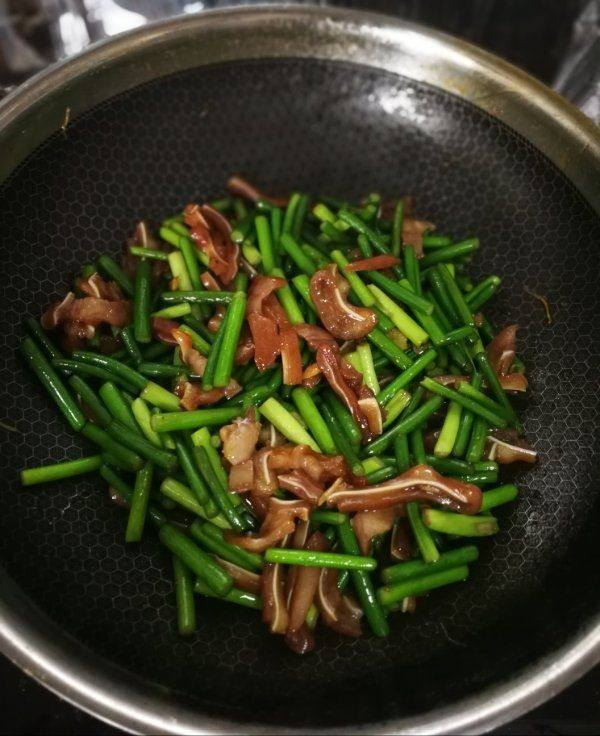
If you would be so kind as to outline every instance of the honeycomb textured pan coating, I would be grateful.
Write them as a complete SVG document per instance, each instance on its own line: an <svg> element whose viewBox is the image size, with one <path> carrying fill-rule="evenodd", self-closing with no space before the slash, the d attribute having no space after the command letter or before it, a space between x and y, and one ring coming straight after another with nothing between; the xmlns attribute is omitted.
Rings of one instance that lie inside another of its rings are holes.
<svg viewBox="0 0 600 736"><path fill-rule="evenodd" d="M144 679L171 688L210 713L304 726L375 720L426 711L514 674L529 662L560 645L598 607L600 586L597 549L598 435L599 263L600 222L572 186L541 154L501 124L453 97L394 75L342 64L290 60L216 66L157 81L107 102L55 135L17 170L3 188L0 203L2 269L0 314L2 421L18 429L1 431L0 563L41 609L86 646ZM515 505L498 511L501 534L480 544L481 556L468 582L431 595L415 616L394 616L390 638L347 641L319 628L316 653L302 659L290 653L279 639L267 634L258 614L204 599L198 602L199 633L185 642L177 637L169 560L150 533L140 547L124 545L124 512L110 504L102 483L94 477L23 491L16 480L19 468L75 457L89 449L66 429L56 410L15 356L24 316L37 316L48 303L66 293L76 269L103 253L119 254L136 221L144 217L156 222L187 202L220 195L229 174L238 171L275 193L295 188L356 198L371 191L415 195L416 211L457 239L478 234L483 246L473 266L474 277L497 272L504 282L491 314L500 324L520 323L520 353L528 368L532 391L522 404L526 432L542 456L538 466L521 480L522 494ZM529 292L545 294L555 315L553 325L546 324L543 307Z"/></svg>

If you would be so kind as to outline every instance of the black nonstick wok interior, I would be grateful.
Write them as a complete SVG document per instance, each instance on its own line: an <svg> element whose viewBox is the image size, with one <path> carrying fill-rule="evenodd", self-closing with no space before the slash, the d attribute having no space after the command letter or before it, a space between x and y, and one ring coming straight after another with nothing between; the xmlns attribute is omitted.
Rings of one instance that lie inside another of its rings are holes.
<svg viewBox="0 0 600 736"><path fill-rule="evenodd" d="M39 607L64 629L95 652L148 680L174 690L209 713L302 727L366 722L425 712L513 675L539 657L556 649L599 607L600 589L597 543L598 446L599 260L600 224L596 215L564 176L532 146L486 114L441 91L389 73L333 62L289 60L220 65L156 81L105 103L56 134L26 160L3 187L0 203L2 309L0 313L2 422L17 427L17 433L4 430L0 469L4 485L0 500L0 563ZM156 223L187 202L219 195L228 176L238 170L274 193L298 189L356 198L373 191L415 195L416 211L458 239L478 234L483 248L472 267L474 276L498 272L504 284L490 315L500 324L520 323L520 353L529 370L531 390L522 407L526 432L541 455L539 464L519 481L523 491L517 503L499 511L501 533L480 543L481 557L468 582L436 593L420 605L416 615L395 615L390 639L348 641L319 628L316 652L302 659L291 653L279 638L268 634L257 613L205 599L198 600L199 632L188 641L177 636L169 559L149 532L140 547L124 545L124 512L110 503L103 483L95 477L26 491L17 486L19 468L80 456L85 445L65 428L57 412L15 355L26 315L39 316L45 306L66 292L77 269L103 253L119 254L136 221L145 216ZM555 318L552 326L530 291L547 296Z"/></svg>

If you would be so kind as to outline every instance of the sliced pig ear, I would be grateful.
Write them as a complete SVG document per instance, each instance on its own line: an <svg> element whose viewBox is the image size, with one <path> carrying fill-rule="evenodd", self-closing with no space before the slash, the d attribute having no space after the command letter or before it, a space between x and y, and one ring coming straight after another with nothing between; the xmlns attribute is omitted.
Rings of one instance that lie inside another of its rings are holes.
<svg viewBox="0 0 600 736"><path fill-rule="evenodd" d="M72 301L63 319L75 322L79 322L89 326L97 326L101 324L108 324L118 327L122 327L131 322L132 303L127 300L112 301L95 297L84 297Z"/></svg>
<svg viewBox="0 0 600 736"><path fill-rule="evenodd" d="M307 388L312 388L319 384L321 380L321 373L320 369L316 363L310 363L304 370L302 376L302 385Z"/></svg>
<svg viewBox="0 0 600 736"><path fill-rule="evenodd" d="M150 249L156 249L160 247L159 241L158 241L153 237L150 229L145 221L140 221L136 226L134 233L134 239L139 246Z"/></svg>
<svg viewBox="0 0 600 736"><path fill-rule="evenodd" d="M294 470L293 472L278 475L278 481L280 488L288 491L299 498L307 501L315 505L317 504L324 491L323 485L312 479L308 474L301 470Z"/></svg>
<svg viewBox="0 0 600 736"><path fill-rule="evenodd" d="M486 353L491 364L498 376L509 374L516 352L516 337L518 325L514 324L506 327L497 334L486 348Z"/></svg>
<svg viewBox="0 0 600 736"><path fill-rule="evenodd" d="M431 222L418 220L406 215L403 221L402 236L402 240L405 245L409 245L413 248L415 255L419 258L423 257L423 235L427 232L435 229L435 225Z"/></svg>
<svg viewBox="0 0 600 736"><path fill-rule="evenodd" d="M231 176L227 183L227 188L230 193L252 202L256 202L260 200L268 202L274 206L279 207L286 207L289 198L270 195L248 181L239 175Z"/></svg>
<svg viewBox="0 0 600 736"><path fill-rule="evenodd" d="M267 446L260 449L254 456L256 491L265 495L272 495L277 487L277 475L280 479L285 476L291 477L290 482L306 483L313 482L318 484L322 495L324 485L335 479L348 479L352 478L347 462L342 455L327 455L317 452L307 445L296 445L288 443L284 443L273 446Z"/></svg>
<svg viewBox="0 0 600 736"><path fill-rule="evenodd" d="M400 259L392 255L383 254L363 259L356 260L344 267L346 271L356 272L366 270L381 270L390 268L400 263Z"/></svg>
<svg viewBox="0 0 600 736"><path fill-rule="evenodd" d="M233 377L225 388L214 388L210 390L203 390L200 383L185 381L180 381L175 388L175 393L179 396L181 405L185 410L194 410L201 406L208 406L216 403L220 401L224 398L230 398L238 394L242 390L240 385Z"/></svg>
<svg viewBox="0 0 600 736"><path fill-rule="evenodd" d="M105 281L98 272L94 272L87 279L78 278L76 282L77 289L87 296L95 297L101 299L105 299L109 301L118 301L126 299L120 287L113 281Z"/></svg>
<svg viewBox="0 0 600 736"><path fill-rule="evenodd" d="M311 506L307 502L298 500L290 501L285 501L270 497L268 503L267 512L258 534L237 535L229 531L226 534L227 541L243 549L259 553L277 544L288 535L294 532L296 520L308 521Z"/></svg>
<svg viewBox="0 0 600 736"><path fill-rule="evenodd" d="M310 279L310 290L311 298L321 321L328 331L336 338L344 340L360 340L376 326L377 318L374 312L367 308L354 306L346 298L349 288L348 282L339 275L336 264L332 264L325 269L319 270Z"/></svg>
<svg viewBox="0 0 600 736"><path fill-rule="evenodd" d="M385 508L412 501L418 501L437 504L463 514L477 514L481 508L482 492L477 486L452 478L446 478L427 465L417 465L395 478L380 484L361 488L343 488L327 494L326 498L328 505L337 507L341 512L349 512Z"/></svg>
<svg viewBox="0 0 600 736"><path fill-rule="evenodd" d="M314 649L315 643L314 636L312 632L306 624L303 624L300 628L294 631L287 630L285 637L285 644L295 653L301 655L308 654Z"/></svg>
<svg viewBox="0 0 600 736"><path fill-rule="evenodd" d="M223 443L222 452L224 458L233 465L237 465L251 460L255 452L261 429L261 424L251 415L249 414L242 418L235 419L231 424L226 425L221 428L219 434Z"/></svg>
<svg viewBox="0 0 600 736"><path fill-rule="evenodd" d="M357 394L344 375L346 362L342 358L337 343L319 343L316 354L317 365L332 389L342 400L359 426L364 438L369 438L371 434L368 421L359 404Z"/></svg>
<svg viewBox="0 0 600 736"><path fill-rule="evenodd" d="M412 558L413 548L412 536L409 524L406 518L396 519L393 529L390 541L390 556L394 559L403 561L407 561Z"/></svg>
<svg viewBox="0 0 600 736"><path fill-rule="evenodd" d="M259 370L265 370L274 364L281 347L281 340L275 324L268 318L260 314L253 313L248 315L248 322L254 344L254 360Z"/></svg>
<svg viewBox="0 0 600 736"><path fill-rule="evenodd" d="M231 234L232 228L227 218L220 212L211 206L206 204L201 206L201 210L204 217L214 234L213 242L216 249L215 264L218 268L213 268L209 260L209 266L222 281L227 285L231 283L235 277L238 271L240 251L239 246L231 240Z"/></svg>
<svg viewBox="0 0 600 736"><path fill-rule="evenodd" d="M295 570L293 585L289 599L289 614L288 631L297 631L304 624L309 609L314 599L318 583L320 572L319 568L301 567ZM307 550L318 551L327 551L330 546L326 536L319 531L315 531L306 541L303 548Z"/></svg>
<svg viewBox="0 0 600 736"><path fill-rule="evenodd" d="M259 275L252 280L248 292L247 313L251 314L255 313L259 314L263 314L263 303L266 298L278 289L286 285L286 281L282 278L269 276Z"/></svg>
<svg viewBox="0 0 600 736"><path fill-rule="evenodd" d="M316 325L306 324L298 324L293 326L296 333L306 341L311 350L316 350L320 342L335 342L333 335L323 328Z"/></svg>
<svg viewBox="0 0 600 736"><path fill-rule="evenodd" d="M232 281L237 273L239 257L239 246L231 241L231 226L226 218L219 212L209 205L188 204L184 210L184 221L190 228L190 235L196 246L209 257L209 269L227 285Z"/></svg>
<svg viewBox="0 0 600 736"><path fill-rule="evenodd" d="M519 438L517 433L510 431L491 432L486 439L486 457L501 464L509 464L515 462L525 462L531 464L537 462L537 452L525 441Z"/></svg>
<svg viewBox="0 0 600 736"><path fill-rule="evenodd" d="M511 372L512 367L516 354L516 337L518 329L518 325L514 324L506 327L497 334L486 348L486 352L490 363L497 375L502 388L507 391L525 392L528 387L528 382L526 377L523 373L517 372Z"/></svg>
<svg viewBox="0 0 600 736"><path fill-rule="evenodd" d="M41 324L44 329L49 330L56 328L61 323L68 313L71 305L75 299L75 294L69 291L62 301L54 303L53 305L46 310L41 319Z"/></svg>
<svg viewBox="0 0 600 736"><path fill-rule="evenodd" d="M215 555L215 560L224 570L230 574L234 582L234 586L245 591L256 594L260 594L261 590L261 575L250 571L231 562Z"/></svg>
<svg viewBox="0 0 600 736"><path fill-rule="evenodd" d="M265 303L275 290L285 285L285 280L278 277L273 277L258 275L252 281L248 293L247 312L247 319L252 338L255 364L261 371L273 365L282 348L282 339L279 333L277 321L272 314L265 312Z"/></svg>
<svg viewBox="0 0 600 736"><path fill-rule="evenodd" d="M254 357L255 348L252 336L248 326L243 324L241 333L235 353L234 359L234 363L236 366L245 365Z"/></svg>
<svg viewBox="0 0 600 736"><path fill-rule="evenodd" d="M529 384L525 374L518 372L512 372L507 374L498 376L500 384L505 391L526 392Z"/></svg>
<svg viewBox="0 0 600 736"><path fill-rule="evenodd" d="M210 226L214 226L220 233L222 235L229 236L232 230L231 225L226 217L220 212L218 210L207 204L202 204L200 210L205 220Z"/></svg>
<svg viewBox="0 0 600 736"><path fill-rule="evenodd" d="M290 326L280 330L282 369L283 371L283 383L286 385L298 385L302 383L303 378L302 361L298 336Z"/></svg>
<svg viewBox="0 0 600 736"><path fill-rule="evenodd" d="M186 365L191 369L195 375L203 376L207 360L200 352L193 347L192 340L189 334L177 328L172 331L172 336L176 341L179 347L181 358Z"/></svg>
<svg viewBox="0 0 600 736"><path fill-rule="evenodd" d="M371 548L371 543L374 536L386 533L391 530L395 519L395 511L394 506L380 509L360 511L356 513L351 522L353 528L357 538L362 555L369 555Z"/></svg>
<svg viewBox="0 0 600 736"><path fill-rule="evenodd" d="M252 460L254 467L254 480L255 484L254 488L259 495L270 496L276 491L277 485L277 479L269 464L270 457L273 451L271 447L267 446L259 450L254 456Z"/></svg>
<svg viewBox="0 0 600 736"><path fill-rule="evenodd" d="M270 631L273 633L284 634L287 629L289 619L287 609L285 597L285 593L284 570L282 565L278 564L267 563L264 566L262 574L263 620L269 624Z"/></svg>
<svg viewBox="0 0 600 736"><path fill-rule="evenodd" d="M151 317L151 324L153 335L155 338L166 344L172 345L176 345L177 341L173 335L174 331L179 329L180 325L177 322L160 317Z"/></svg>
<svg viewBox="0 0 600 736"><path fill-rule="evenodd" d="M349 487L347 482L343 478L339 477L334 480L334 481L325 491L319 499L318 502L318 506L322 506L323 504L328 503L330 496L336 492L340 490L345 489Z"/></svg>
<svg viewBox="0 0 600 736"><path fill-rule="evenodd" d="M202 284L207 291L218 291L222 290L222 286L217 280L213 274L209 271L203 271L200 275L200 279Z"/></svg>
<svg viewBox="0 0 600 736"><path fill-rule="evenodd" d="M374 396L372 396L357 400L358 404L368 423L369 429L372 435L380 435L383 431L383 419L381 409L377 400Z"/></svg>
<svg viewBox="0 0 600 736"><path fill-rule="evenodd" d="M292 548L299 549L303 548L308 538L310 529L310 521L299 521L296 525L292 538L291 542Z"/></svg>
<svg viewBox="0 0 600 736"><path fill-rule="evenodd" d="M470 377L466 375L444 374L445 375L434 376L434 380L442 385L447 386L458 386L461 382L470 381Z"/></svg>
<svg viewBox="0 0 600 736"><path fill-rule="evenodd" d="M202 213L200 205L194 203L190 203L184 207L184 221L187 226L191 228L202 226L208 229L208 223Z"/></svg>
<svg viewBox="0 0 600 736"><path fill-rule="evenodd" d="M247 461L236 465L232 465L230 469L228 483L230 492L243 492L252 490L254 486L254 466L252 460Z"/></svg>
<svg viewBox="0 0 600 736"><path fill-rule="evenodd" d="M317 604L325 624L332 629L347 636L358 637L362 634L361 623L362 611L356 603L340 592L338 586L338 570L324 567L321 571L317 588Z"/></svg>

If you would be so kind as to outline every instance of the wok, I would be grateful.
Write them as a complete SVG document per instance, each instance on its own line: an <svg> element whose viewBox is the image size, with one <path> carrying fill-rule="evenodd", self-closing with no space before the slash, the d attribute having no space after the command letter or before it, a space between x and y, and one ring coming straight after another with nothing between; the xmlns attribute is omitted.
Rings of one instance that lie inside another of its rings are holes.
<svg viewBox="0 0 600 736"><path fill-rule="evenodd" d="M463 42L417 26L372 15L330 9L268 8L209 13L160 23L108 41L35 77L0 105L1 336L2 422L18 431L5 430L0 465L0 649L27 672L66 699L116 725L141 732L480 732L505 722L553 695L597 662L600 656L600 567L598 563L598 380L600 275L597 245L600 240L600 138L594 126L564 101L521 71ZM459 238L477 234L484 245L473 274L500 273L505 281L491 317L521 324L521 355L529 369L532 389L522 409L526 432L541 455L539 464L522 479L519 502L501 512L501 534L480 544L481 558L467 583L432 595L416 615L396 618L389 641L366 636L351 643L324 631L315 654L299 659L268 633L256 614L207 600L199 605L199 632L188 642L177 638L169 562L151 535L135 550L123 544L123 517L94 477L27 492L18 488L18 469L80 455L82 441L67 431L42 391L15 356L24 320L64 293L76 269L103 252L119 253L134 223L143 216L157 222L188 201L217 196L231 172L242 171L264 188L279 192L295 188L353 198L371 192L414 195L417 212ZM545 294L555 315L551 325L531 292ZM68 107L70 123L60 130Z"/></svg>

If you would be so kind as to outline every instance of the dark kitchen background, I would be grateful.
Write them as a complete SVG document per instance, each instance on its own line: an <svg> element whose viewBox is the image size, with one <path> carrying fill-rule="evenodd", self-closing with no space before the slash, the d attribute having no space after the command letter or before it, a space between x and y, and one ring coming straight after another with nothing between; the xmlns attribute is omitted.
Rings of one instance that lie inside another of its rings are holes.
<svg viewBox="0 0 600 736"><path fill-rule="evenodd" d="M319 4L337 5L371 10L422 23L464 38L509 60L555 88L600 124L600 0L346 0ZM0 87L6 91L53 62L82 50L95 41L171 15L197 12L240 3L199 0L0 0ZM28 678L6 660L0 657L0 692L2 696L1 734L66 734L93 735L118 734L116 730L64 703ZM600 672L598 668L549 702L500 730L505 734L600 734Z"/></svg>

